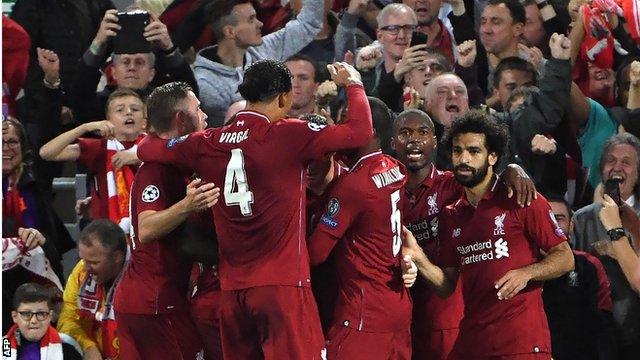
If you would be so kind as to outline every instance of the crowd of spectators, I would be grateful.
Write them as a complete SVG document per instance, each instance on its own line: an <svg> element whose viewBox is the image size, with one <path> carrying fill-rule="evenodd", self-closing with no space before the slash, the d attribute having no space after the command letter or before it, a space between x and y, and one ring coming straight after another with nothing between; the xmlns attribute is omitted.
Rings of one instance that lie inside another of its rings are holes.
<svg viewBox="0 0 640 360"><path fill-rule="evenodd" d="M209 127L222 127L247 105L237 87L243 82L245 70L259 59L282 60L292 75L292 105L289 117L322 120L331 125L343 121L348 106L345 91L332 82L325 65L345 61L358 70L376 117L391 123L398 113L410 109L426 113L434 124L433 164L440 170L451 170L451 159L441 139L453 120L471 109L480 109L508 128L511 140L501 171L507 163L519 165L551 204L552 214L568 237L576 260L574 271L544 284L544 299L555 359L640 359L640 34L640 2L636 0L355 0L137 0L119 9L109 0L17 0L10 13L2 17L2 161L3 331L17 352L33 352L34 342L68 358L118 359L112 294L127 264L131 224L129 194L140 161L135 151L149 129L145 101L156 87L176 80L188 84L201 103ZM89 173L88 197L66 207L75 208L85 227L78 239L72 238L53 207L52 179L71 173ZM128 47L117 41L127 31L124 11L133 12L148 14L141 33L130 36L145 46ZM202 277L217 277L216 267L195 262L189 292L194 300L212 284ZM609 240L607 229L618 220L630 236L625 244ZM77 246L81 260L72 268L63 268L62 255ZM618 219L611 209L611 183L617 191ZM320 199L324 188L309 186L308 199ZM205 347L207 358L216 359L218 346ZM383 152L394 155L390 142L381 141ZM330 171L328 177L337 176L341 168L332 162ZM215 315L202 314L203 322L215 320ZM74 162L78 165L64 168L59 162Z"/></svg>

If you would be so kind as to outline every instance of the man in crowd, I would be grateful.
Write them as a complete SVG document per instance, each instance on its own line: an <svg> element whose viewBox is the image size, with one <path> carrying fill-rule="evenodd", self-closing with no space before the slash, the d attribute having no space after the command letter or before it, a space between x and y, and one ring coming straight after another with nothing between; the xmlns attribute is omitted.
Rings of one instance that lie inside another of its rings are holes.
<svg viewBox="0 0 640 360"><path fill-rule="evenodd" d="M599 217L600 212L603 206L602 195L595 194L595 202L575 212L573 219L574 226L571 239L574 243L576 249L588 252L595 252L606 270L611 286L614 319L616 320L616 337L621 359L633 359L640 353L640 298L630 285L618 263L612 248L611 239ZM618 180L622 226L631 234L626 237L627 241L635 241L634 246L637 250L640 208L638 171L640 159L640 141L633 135L624 133L613 136L604 145L600 162L600 172L604 183L612 179Z"/></svg>
<svg viewBox="0 0 640 360"><path fill-rule="evenodd" d="M315 112L316 100L315 95L319 85L320 70L316 61L313 59L304 55L295 55L284 61L292 76L292 105L290 113L287 115L293 118L297 118L304 114Z"/></svg>
<svg viewBox="0 0 640 360"><path fill-rule="evenodd" d="M444 240L438 267L427 257L409 231L405 230L407 253L412 256L421 274L439 296L447 297L453 292L461 272L465 315L460 324L460 332L449 358L456 359L527 354L532 357L548 358L551 351L548 326L542 306L540 285L535 282L557 277L573 268L573 257L565 236L553 225L547 202L539 195L529 207L521 208L514 200L507 197L506 187L496 179L493 168L503 155L508 145L508 135L504 128L491 120L489 116L481 112L471 111L455 120L447 133L446 143L451 150L455 179L465 187L460 199L444 210L439 218L439 236ZM541 260L537 249L543 249L547 254Z"/></svg>
<svg viewBox="0 0 640 360"><path fill-rule="evenodd" d="M209 209L216 201L220 191L211 184L205 184L197 179L190 182L181 174L165 165L154 163L145 163L138 169L131 191L131 204L133 229L131 259L116 292L115 298L116 318L123 359L133 358L133 353L143 359L162 358L183 359L195 359L198 355L202 356L203 348L200 337L190 316L186 296L193 262L178 251L181 247L180 226L193 214ZM189 85L174 82L156 88L150 95L147 102L147 109L153 129L160 138L169 139L189 134L194 131L204 130L206 117L200 108L198 100Z"/></svg>
<svg viewBox="0 0 640 360"><path fill-rule="evenodd" d="M85 360L97 360L118 358L120 351L117 335L113 302L114 291L122 274L127 253L127 244L125 238L125 234L117 224L105 219L98 219L89 224L81 233L78 245L80 260L70 274L64 292L64 302L58 325L58 330L74 338L81 346ZM132 354L125 354L134 359L140 359Z"/></svg>
<svg viewBox="0 0 640 360"><path fill-rule="evenodd" d="M551 335L552 353L554 359L617 359L617 352L613 329L612 305L610 284L605 271L600 260L590 254L577 250L573 250L575 261L575 269L560 277L545 282L543 289L543 298ZM547 199L559 228L567 235L571 233L573 212L565 199L551 194Z"/></svg>
<svg viewBox="0 0 640 360"><path fill-rule="evenodd" d="M173 43L166 26L158 20L153 19L144 29L143 35L152 50L127 48L125 53L116 48L112 58L112 75L116 86L106 86L102 92L95 92L101 76L100 70L108 56L107 49L111 48L112 39L121 31L128 31L118 24L117 9L106 10L97 33L90 46L85 52L78 66L75 80L73 84L72 98L75 121L81 123L104 119L107 100L112 92L119 89L128 89L136 91L143 99L153 90L152 81L155 77L160 78L168 75L174 80L187 82L197 91L197 85L191 68L178 49Z"/></svg>
<svg viewBox="0 0 640 360"><path fill-rule="evenodd" d="M189 173L195 171L206 181L224 185L222 200L213 209L220 254L221 316L220 321L223 353L233 359L263 357L267 359L281 359L320 358L324 345L316 306L310 287L309 262L305 238L305 173L308 162L330 152L364 145L372 135L371 115L358 72L348 64L338 63L330 66L331 78L337 85L346 87L349 105L346 122L338 125L325 127L296 120L282 119L291 109L291 75L284 64L275 60L261 60L249 67L239 88L240 93L247 101L247 108L235 115L235 119L223 128L211 129L167 141L151 136L137 151L143 161L167 163L180 167ZM293 271L282 271L285 267Z"/></svg>
<svg viewBox="0 0 640 360"><path fill-rule="evenodd" d="M198 54L193 67L200 91L203 109L208 116L209 125L221 126L226 110L232 103L241 100L241 95L237 90L243 79L244 73L249 66L260 59L277 59L283 61L298 52L313 40L323 25L323 0L305 0L300 13L297 18L288 22L283 29L262 37L261 32L262 24L256 17L256 12L251 2L244 0L217 0L210 3L210 16L212 28L218 44L201 50Z"/></svg>

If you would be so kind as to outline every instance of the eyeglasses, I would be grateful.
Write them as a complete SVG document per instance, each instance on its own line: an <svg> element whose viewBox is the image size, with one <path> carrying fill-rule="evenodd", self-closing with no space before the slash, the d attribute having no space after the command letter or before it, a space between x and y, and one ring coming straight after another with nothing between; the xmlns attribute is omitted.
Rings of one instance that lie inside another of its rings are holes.
<svg viewBox="0 0 640 360"><path fill-rule="evenodd" d="M18 312L23 321L31 321L32 318L35 314L35 316L38 321L42 321L46 319L50 316L50 311L36 312L24 311L20 311L22 312Z"/></svg>
<svg viewBox="0 0 640 360"><path fill-rule="evenodd" d="M417 25L411 24L408 24L404 25L389 25L381 27L380 30L385 31L393 35L398 35L401 29L407 32L412 32L416 30L417 29Z"/></svg>
<svg viewBox="0 0 640 360"><path fill-rule="evenodd" d="M2 140L2 146L6 145L10 148L15 148L19 146L20 144L21 143L17 140Z"/></svg>

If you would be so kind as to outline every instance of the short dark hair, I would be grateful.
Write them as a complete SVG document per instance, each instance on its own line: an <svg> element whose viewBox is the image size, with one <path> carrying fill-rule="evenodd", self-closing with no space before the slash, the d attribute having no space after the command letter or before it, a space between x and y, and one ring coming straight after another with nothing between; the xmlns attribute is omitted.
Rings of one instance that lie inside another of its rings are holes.
<svg viewBox="0 0 640 360"><path fill-rule="evenodd" d="M504 4L508 9L512 18L514 23L519 23L526 24L526 13L524 7L519 0L489 0L486 5L497 6Z"/></svg>
<svg viewBox="0 0 640 360"><path fill-rule="evenodd" d="M205 6L205 12L208 16L212 29L214 35L218 41L224 40L224 35L223 28L228 25L237 25L238 21L233 11L234 6L251 2L248 0L214 0Z"/></svg>
<svg viewBox="0 0 640 360"><path fill-rule="evenodd" d="M381 148L385 154L391 154L390 141L392 134L392 128L394 119L394 115L392 112L384 102L378 98L369 96L368 101L371 112L373 127L375 131L375 135L379 140Z"/></svg>
<svg viewBox="0 0 640 360"><path fill-rule="evenodd" d="M314 82L319 82L321 77L320 70L320 66L316 60L306 55L302 54L296 54L292 56L285 60L285 65L287 62L294 61L304 61L309 62L312 66L314 70Z"/></svg>
<svg viewBox="0 0 640 360"><path fill-rule="evenodd" d="M444 67L444 71L445 73L449 72L452 72L453 70L451 62L447 56L440 50L440 49L431 47L426 49L428 56L436 59L440 65Z"/></svg>
<svg viewBox="0 0 640 360"><path fill-rule="evenodd" d="M531 63L523 59L513 56L515 57L508 57L501 60L497 66L493 74L493 84L494 88L498 88L501 77L503 72L509 70L516 70L524 72L528 72L531 76L535 85L538 83L538 73Z"/></svg>
<svg viewBox="0 0 640 360"><path fill-rule="evenodd" d="M564 205L570 218L573 216L573 211L570 205L564 197L558 194L554 193L549 193L544 195L548 203L560 203Z"/></svg>
<svg viewBox="0 0 640 360"><path fill-rule="evenodd" d="M616 134L609 138L604 144L600 160L599 167L600 175L603 172L606 160L606 158L610 151L612 151L615 146L620 145L628 145L632 146L635 150L639 161L636 165L639 173L640 173L640 140L634 135L630 133L627 132L623 133ZM634 186L634 193L636 196L640 196L640 177Z"/></svg>
<svg viewBox="0 0 640 360"><path fill-rule="evenodd" d="M127 246L125 233L118 225L107 219L95 219L81 231L79 242L87 246L91 246L95 238L96 240L111 253L118 251L126 252L126 248Z"/></svg>
<svg viewBox="0 0 640 360"><path fill-rule="evenodd" d="M35 283L26 283L19 286L16 290L13 297L13 310L17 310L20 305L24 303L46 302L49 309L52 309L52 294L50 290L43 286L39 284Z"/></svg>
<svg viewBox="0 0 640 360"><path fill-rule="evenodd" d="M156 132L165 132L172 130L172 121L179 104L188 97L188 93L194 91L189 85L183 82L171 82L155 88L149 96L147 100L147 112L148 122Z"/></svg>
<svg viewBox="0 0 640 360"><path fill-rule="evenodd" d="M249 102L261 102L270 100L279 94L290 92L292 87L291 80L291 73L284 63L277 60L270 59L255 61L245 72L243 82L238 86L238 90L242 97Z"/></svg>
<svg viewBox="0 0 640 360"><path fill-rule="evenodd" d="M430 130L434 131L434 124L432 120L427 113L421 110L417 109L408 109L398 114L394 121L393 129L394 133L398 130L398 125L400 121L403 121L409 117L417 118L426 122Z"/></svg>
<svg viewBox="0 0 640 360"><path fill-rule="evenodd" d="M451 126L446 131L443 140L446 149L450 152L453 150L453 140L461 134L470 133L481 134L485 134L485 145L489 153L495 153L498 157L498 162L504 157L509 143L509 133L506 126L498 123L482 110L471 110L466 112L452 122Z"/></svg>

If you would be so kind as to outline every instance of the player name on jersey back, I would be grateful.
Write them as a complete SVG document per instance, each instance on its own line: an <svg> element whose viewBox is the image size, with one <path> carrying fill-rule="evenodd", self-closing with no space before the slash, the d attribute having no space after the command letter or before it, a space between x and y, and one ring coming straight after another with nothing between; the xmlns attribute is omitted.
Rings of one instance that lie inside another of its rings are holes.
<svg viewBox="0 0 640 360"><path fill-rule="evenodd" d="M220 138L219 142L222 143L234 143L236 144L248 139L249 135L248 136L249 130L250 129L247 129L243 131L231 132L222 132Z"/></svg>
<svg viewBox="0 0 640 360"><path fill-rule="evenodd" d="M395 167L382 173L373 175L371 178L375 184L378 189L388 185L402 180L404 177L399 167Z"/></svg>

